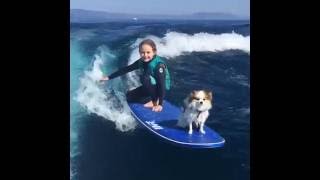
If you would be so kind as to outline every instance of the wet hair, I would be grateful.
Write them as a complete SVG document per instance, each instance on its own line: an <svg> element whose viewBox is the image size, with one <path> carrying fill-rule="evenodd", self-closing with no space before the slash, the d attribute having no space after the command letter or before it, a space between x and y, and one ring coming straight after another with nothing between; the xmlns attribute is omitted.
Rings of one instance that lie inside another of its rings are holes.
<svg viewBox="0 0 320 180"><path fill-rule="evenodd" d="M139 51L140 51L143 45L146 44L152 47L152 49L155 53L157 50L156 45L153 40L149 39L146 39L142 41L139 45Z"/></svg>

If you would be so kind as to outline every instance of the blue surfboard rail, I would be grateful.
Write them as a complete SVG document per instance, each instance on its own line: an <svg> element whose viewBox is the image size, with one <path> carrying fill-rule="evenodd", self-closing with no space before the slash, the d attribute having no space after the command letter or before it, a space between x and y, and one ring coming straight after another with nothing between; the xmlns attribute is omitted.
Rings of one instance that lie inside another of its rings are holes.
<svg viewBox="0 0 320 180"><path fill-rule="evenodd" d="M160 112L154 112L149 108L144 108L143 104L137 103L128 103L129 106L133 115L138 122L160 138L176 145L184 147L193 148L212 148L221 147L225 144L225 139L220 136L217 132L205 125L204 129L206 133L204 134L200 133L197 128L193 130L193 134L188 134L187 128L181 128L176 125L179 117L181 113L181 109L175 106L168 101L164 100L163 105L163 110Z"/></svg>

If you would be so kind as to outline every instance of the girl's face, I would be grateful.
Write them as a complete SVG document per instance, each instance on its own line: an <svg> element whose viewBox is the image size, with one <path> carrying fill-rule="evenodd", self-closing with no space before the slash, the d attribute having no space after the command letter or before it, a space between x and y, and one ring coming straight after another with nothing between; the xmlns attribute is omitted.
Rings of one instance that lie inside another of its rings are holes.
<svg viewBox="0 0 320 180"><path fill-rule="evenodd" d="M143 44L141 47L140 52L139 50L140 56L143 60L144 62L148 62L154 57L155 53L150 45L146 44Z"/></svg>

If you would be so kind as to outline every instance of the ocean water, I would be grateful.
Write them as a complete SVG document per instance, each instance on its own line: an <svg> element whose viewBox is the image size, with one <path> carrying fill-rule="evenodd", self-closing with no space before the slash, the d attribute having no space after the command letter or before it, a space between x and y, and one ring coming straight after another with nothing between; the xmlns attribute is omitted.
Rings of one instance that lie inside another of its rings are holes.
<svg viewBox="0 0 320 180"><path fill-rule="evenodd" d="M70 95L70 128L70 175L72 180L138 180L189 179L244 180L250 179L250 21L134 21L130 22L87 23L70 23L70 80L71 84ZM119 68L130 64L139 58L137 45L145 38L151 38L156 42L159 54L167 62L172 78L173 85L171 90L165 98L180 107L184 99L192 90L203 89L211 90L214 95L214 104L206 124L226 139L225 147L213 149L191 149L178 147L160 140L145 129L138 125L130 113L124 97L125 92L140 85L137 75L133 72L102 84L97 82L104 74L110 74Z"/></svg>

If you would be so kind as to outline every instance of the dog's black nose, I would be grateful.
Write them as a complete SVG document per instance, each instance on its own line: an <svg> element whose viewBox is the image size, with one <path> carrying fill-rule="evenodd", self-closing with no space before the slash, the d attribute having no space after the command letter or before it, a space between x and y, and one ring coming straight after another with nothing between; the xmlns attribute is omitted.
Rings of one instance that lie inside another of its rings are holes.
<svg viewBox="0 0 320 180"><path fill-rule="evenodd" d="M203 104L202 100L201 102L200 100L200 104Z"/></svg>

